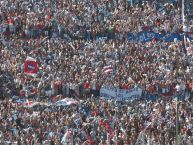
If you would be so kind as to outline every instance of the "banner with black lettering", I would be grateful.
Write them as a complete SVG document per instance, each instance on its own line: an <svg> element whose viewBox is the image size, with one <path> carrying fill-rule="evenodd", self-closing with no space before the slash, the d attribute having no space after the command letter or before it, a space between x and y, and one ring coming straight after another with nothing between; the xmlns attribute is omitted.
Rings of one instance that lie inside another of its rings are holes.
<svg viewBox="0 0 193 145"><path fill-rule="evenodd" d="M142 94L142 89L138 87L128 90L115 88L113 87L109 87L103 86L100 90L100 96L105 98L106 99L111 99L120 101L127 100L133 100L140 99Z"/></svg>

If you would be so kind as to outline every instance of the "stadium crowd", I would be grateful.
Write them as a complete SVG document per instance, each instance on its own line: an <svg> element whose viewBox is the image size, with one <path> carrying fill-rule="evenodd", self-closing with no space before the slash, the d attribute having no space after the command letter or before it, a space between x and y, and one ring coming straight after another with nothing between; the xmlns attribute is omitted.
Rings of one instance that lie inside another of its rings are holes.
<svg viewBox="0 0 193 145"><path fill-rule="evenodd" d="M98 144L102 145L105 144L125 145L136 144L146 144L148 145L157 144L161 145L166 144L171 145L175 144L176 130L176 105L175 101L167 101L159 100L155 102L141 100L132 102L128 101L124 102L118 102L110 100L106 101L99 99L90 98L78 104L71 105L70 107L54 106L50 105L46 106L45 105L30 107L26 107L18 106L7 99L1 102L1 122L0 126L1 130L1 143L7 145L11 144L20 145L34 145L32 144L41 145L60 145L58 144L70 145L74 144L78 145L82 144L86 145L87 144L91 145ZM182 145L192 145L192 103L188 101L181 101L179 104L179 127L178 129L180 136L179 140Z"/></svg>
<svg viewBox="0 0 193 145"><path fill-rule="evenodd" d="M159 3L155 1L132 4L128 1L120 0L94 0L90 1L84 0L80 1L72 0L62 1L64 0L52 1L45 0L39 1L34 0L28 1L6 0L0 0L0 32L1 36L0 49L1 50L0 57L0 88L2 101L1 106L0 126L1 134L0 140L2 144L79 144L121 144L119 145L128 144L174 144L176 139L176 119L179 118L179 132L181 144L192 144L193 122L192 106L193 88L193 61L192 52L188 53L186 49L193 46L191 39L184 41L175 40L170 42L154 39L146 43L132 41L128 41L128 32L152 31L163 34L170 33L180 33L185 32L191 35L193 28L191 17L186 13L186 19L184 27L182 24L180 3L176 1L172 3ZM128 101L123 102L107 101L98 98L100 95L100 87L105 86L117 87L121 89L131 89L139 86L143 91L142 96L142 100L132 102ZM24 63L28 56L34 58L38 63L39 69L36 76L30 76L25 74ZM57 95L65 97L73 97L80 102L76 104L68 107L57 107L52 105L57 99ZM36 107L19 107L13 102L17 99L35 101L47 103L49 105ZM179 113L177 116L175 103L170 96L176 97L179 90L183 92L180 97L179 108ZM112 73L104 73L103 70L105 66L112 66ZM152 100L148 98L151 95L156 96L156 100ZM168 96L167 100L163 100L162 96Z"/></svg>

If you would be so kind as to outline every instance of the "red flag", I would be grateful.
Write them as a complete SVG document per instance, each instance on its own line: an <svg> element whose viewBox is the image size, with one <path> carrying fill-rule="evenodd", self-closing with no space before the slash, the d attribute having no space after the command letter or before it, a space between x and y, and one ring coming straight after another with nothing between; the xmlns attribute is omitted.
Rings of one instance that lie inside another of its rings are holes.
<svg viewBox="0 0 193 145"><path fill-rule="evenodd" d="M112 138L114 133L114 132L109 123L110 122L106 122L105 125L106 129L110 135Z"/></svg>
<svg viewBox="0 0 193 145"><path fill-rule="evenodd" d="M87 139L89 143L89 145L94 145L94 142L91 136L89 135L91 134L87 134Z"/></svg>
<svg viewBox="0 0 193 145"><path fill-rule="evenodd" d="M34 58L28 57L27 58L24 64L24 72L25 74L36 75L38 72L38 64Z"/></svg>
<svg viewBox="0 0 193 145"><path fill-rule="evenodd" d="M104 126L109 134L110 134L110 137L113 137L114 133L114 132L109 123L110 122L104 121L101 120L99 123L100 126Z"/></svg>

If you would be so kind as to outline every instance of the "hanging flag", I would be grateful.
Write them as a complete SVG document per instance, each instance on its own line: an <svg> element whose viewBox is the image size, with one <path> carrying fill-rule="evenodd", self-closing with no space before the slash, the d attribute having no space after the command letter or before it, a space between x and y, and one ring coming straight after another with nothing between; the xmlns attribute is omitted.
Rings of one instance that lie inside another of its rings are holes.
<svg viewBox="0 0 193 145"><path fill-rule="evenodd" d="M36 60L37 59L35 59L31 57L27 57L27 58L24 64L24 73L30 75L34 76L35 75L38 73L38 64Z"/></svg>

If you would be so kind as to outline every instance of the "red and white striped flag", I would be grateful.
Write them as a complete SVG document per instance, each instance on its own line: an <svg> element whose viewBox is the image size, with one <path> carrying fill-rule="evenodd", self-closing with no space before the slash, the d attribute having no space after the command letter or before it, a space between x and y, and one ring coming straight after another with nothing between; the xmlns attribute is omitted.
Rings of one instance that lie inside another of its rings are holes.
<svg viewBox="0 0 193 145"><path fill-rule="evenodd" d="M103 67L102 72L104 74L109 74L113 72L113 69L112 65L108 65L108 66Z"/></svg>

